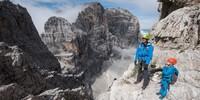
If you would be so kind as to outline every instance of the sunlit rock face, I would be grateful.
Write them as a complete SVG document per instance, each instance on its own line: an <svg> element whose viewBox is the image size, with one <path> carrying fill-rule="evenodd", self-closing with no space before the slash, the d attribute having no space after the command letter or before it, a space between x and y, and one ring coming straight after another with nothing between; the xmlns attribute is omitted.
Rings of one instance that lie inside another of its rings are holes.
<svg viewBox="0 0 200 100"><path fill-rule="evenodd" d="M155 25L150 33L154 34L153 42L155 42L154 47L154 54L152 64L159 68L164 66L167 58L169 57L173 57L177 58L178 62L175 66L179 70L180 74L179 73L178 81L173 85L171 85L168 94L163 100L199 100L200 92L199 82L200 77L199 76L200 63L199 53L200 55L199 48L199 26L198 22L199 18L199 4L196 5L179 9L173 12L163 19L161 20ZM130 65L127 71L125 71L123 75L112 83L111 88L105 92L100 94L96 99L99 100L148 100L150 99L155 100L159 100L159 96L155 94L160 90L160 87L161 73L157 73L152 76L149 86L144 90L141 89L142 85L142 81L140 84L134 84L136 77L134 73L134 64L130 64ZM150 70L152 69L150 66Z"/></svg>
<svg viewBox="0 0 200 100"><path fill-rule="evenodd" d="M51 19L50 17L46 23L45 24L45 28L44 26L45 32L45 34L41 34L41 37L44 42L45 40L45 45L46 43L48 47L51 52L56 53L63 52L64 43L63 45L63 43L70 40L71 38L70 34L71 35L73 34L72 32L71 25L66 19L59 17L51 17Z"/></svg>
<svg viewBox="0 0 200 100"><path fill-rule="evenodd" d="M176 64L176 68L178 69L180 73L178 79L178 81L173 85L171 85L168 94L164 100L179 100L177 99L186 100L191 99L195 100L199 100L200 93L199 80L199 69L200 64L199 62L200 60L198 56L200 53L198 50L193 50L189 49L184 52L180 53L179 51L175 50L168 50L161 48L156 47L154 52L154 56L153 61L157 68L162 67L165 63L166 59L169 57L175 57L178 59L178 63ZM161 73L157 73L152 76L151 79L150 83L146 89L144 90L141 89L142 85L142 81L140 84L134 84L136 77L133 72L135 66L134 66L133 62L129 67L127 71L125 71L123 75L118 80L114 81L114 82L110 89L105 92L101 94L97 97L97 100L149 100L149 98L153 99L154 100L159 100L159 96L155 93L159 92L160 86L160 81Z"/></svg>
<svg viewBox="0 0 200 100"><path fill-rule="evenodd" d="M183 7L190 6L200 3L200 1L198 0L158 0L159 4L158 10L160 13L160 19L162 19L169 15L170 13L178 9Z"/></svg>
<svg viewBox="0 0 200 100"><path fill-rule="evenodd" d="M199 39L200 33L200 15L199 17L200 11L200 4L197 4L197 5L189 7L185 7L177 10L168 15L167 17L161 20L153 27L152 32L155 36L155 42L161 47L173 49L181 49L194 48L199 49L200 37Z"/></svg>

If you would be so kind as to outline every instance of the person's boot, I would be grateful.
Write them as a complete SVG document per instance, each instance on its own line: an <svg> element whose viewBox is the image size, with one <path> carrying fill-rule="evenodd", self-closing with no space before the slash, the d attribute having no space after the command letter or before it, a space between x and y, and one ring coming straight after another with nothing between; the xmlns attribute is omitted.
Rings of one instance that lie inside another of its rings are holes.
<svg viewBox="0 0 200 100"><path fill-rule="evenodd" d="M156 95L160 95L159 91L158 93L157 91Z"/></svg>
<svg viewBox="0 0 200 100"><path fill-rule="evenodd" d="M160 96L159 99L162 100L163 100L164 96Z"/></svg>
<svg viewBox="0 0 200 100"><path fill-rule="evenodd" d="M146 88L146 86L144 86L143 85L142 90L145 90Z"/></svg>
<svg viewBox="0 0 200 100"><path fill-rule="evenodd" d="M134 84L137 84L141 82L135 81Z"/></svg>

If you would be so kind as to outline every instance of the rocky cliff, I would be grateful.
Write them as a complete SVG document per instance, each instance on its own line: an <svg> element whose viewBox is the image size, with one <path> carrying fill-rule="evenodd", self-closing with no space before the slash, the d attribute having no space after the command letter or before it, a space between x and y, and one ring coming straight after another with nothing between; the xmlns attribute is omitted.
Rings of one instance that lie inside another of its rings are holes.
<svg viewBox="0 0 200 100"><path fill-rule="evenodd" d="M168 15L167 17L163 19L153 27L152 32L153 33L155 34L155 40L156 44L162 47L173 49L181 49L183 50L189 48L194 48L199 49L200 37L199 39L200 33L200 6L199 4L194 6L189 7L185 7L177 10Z"/></svg>
<svg viewBox="0 0 200 100"><path fill-rule="evenodd" d="M154 56L153 61L157 63L154 64L158 67L162 67L165 63L165 60L169 57L176 57L178 60L176 67L179 70L180 74L177 82L173 85L171 85L168 94L163 100L199 100L200 95L199 78L199 64L200 66L199 60L200 60L198 56L200 53L198 50L187 50L184 52L180 53L179 51L175 50L167 50L160 48L155 47ZM97 97L97 100L149 100L150 97L153 100L159 100L159 96L155 93L159 92L160 86L160 81L161 73L157 73L152 76L151 79L150 83L146 89L144 90L141 89L142 85L142 81L140 84L134 84L136 77L133 72L135 66L134 66L133 62L129 67L127 71L124 72L124 73L118 80L114 81L111 87L108 91L101 94Z"/></svg>
<svg viewBox="0 0 200 100"><path fill-rule="evenodd" d="M106 9L105 13L106 19L107 17L108 28L109 32L110 32L119 39L120 42L121 40L124 45L136 44L138 43L139 29L139 23L137 18L131 14L128 10L120 8L109 8L111 9Z"/></svg>
<svg viewBox="0 0 200 100"><path fill-rule="evenodd" d="M132 75L134 66L131 62L131 57L134 50L129 48L131 46L138 42L138 36L139 24L136 17L126 10L122 9L106 9L99 3L93 3L87 4L85 9L80 13L75 23L69 23L66 19L58 17L52 17L45 23L45 32L40 36L47 46L47 48L40 39L37 30L36 30L26 9L18 5L15 5L7 1L1 1L0 4L0 99L3 100L84 100L90 100L94 99L101 100L149 100L149 98L156 100L158 96L154 94L160 89L160 72L151 77L151 81L147 89L141 90L141 84L134 85L135 77L130 75ZM199 100L200 96L199 68L200 64L199 53L199 11L200 5L195 3L199 1L189 2L184 0L184 5L189 6L182 8L178 6L176 11L173 5L172 10L168 11L163 10L165 18L160 21L153 27L152 32L155 36L154 40L155 44L155 48L153 60L155 67L162 67L166 58L169 57L176 57L178 61L177 67L180 72L180 75L176 84L171 86L169 94L165 99L168 100ZM162 4L172 2L176 5L178 5L179 0L170 1L164 0ZM128 63L130 66L127 71L123 74L123 72L128 67ZM49 53L48 49L53 53L54 54ZM60 68L59 61L62 65ZM52 55L56 55L57 59Z"/></svg>
<svg viewBox="0 0 200 100"><path fill-rule="evenodd" d="M36 29L31 20L31 18L26 9L18 5L14 5L5 1L6 2L1 2L0 7L1 5L1 9L0 22L1 20L0 27L0 32L1 34L0 39L2 42L6 42L9 45L14 46L12 45L17 45L23 50L31 56L33 61L34 61L34 65L36 68L39 67L42 69L60 71L60 66L56 58L49 52L47 48L41 40ZM45 58L49 58L50 59L45 59Z"/></svg>
<svg viewBox="0 0 200 100"><path fill-rule="evenodd" d="M106 9L99 3L90 3L85 5L85 9L79 13L77 20L73 24L68 23L66 19L57 17L52 17L46 22L45 27L45 32L41 34L41 38L48 47L50 51L54 53L54 54L59 60L62 66L62 72L66 74L70 74L74 76L80 76L85 81L82 83L89 83L89 88L94 83L97 76L101 75L101 71L102 72L107 69L108 65L103 67L104 62L112 58L120 58L121 55L119 53L115 48L127 48L130 46L132 46L138 42L139 27L139 23L136 17L126 10L122 9Z"/></svg>
<svg viewBox="0 0 200 100"><path fill-rule="evenodd" d="M63 48L56 45L55 44L61 43L61 45L63 41L71 40L71 38L66 38L66 35L71 35L78 33L74 31L76 31L84 33L85 32L88 36L92 37L87 39L91 39L93 37L104 38L105 41L107 37L107 41L112 42L112 44L117 46L124 47L129 45L133 45L133 44L138 42L139 27L139 23L136 17L134 16L128 11L124 9L118 8L120 9L113 9L115 8L109 9L104 9L102 5L99 3L89 3L91 4L87 4L85 9L79 15L76 21L76 22L71 25L67 21L66 19L61 18L53 17L48 20L45 25L45 30L46 32L41 35L42 39L49 47L52 52L52 47L54 47ZM67 23L67 25L66 25L62 23ZM53 44L54 43L54 46L50 46L53 45ZM62 36L64 37L59 37ZM90 40L93 41L95 40Z"/></svg>
<svg viewBox="0 0 200 100"><path fill-rule="evenodd" d="M60 100L64 97L66 100L79 99L77 100L83 99L90 100L92 96L90 95L89 90L90 90L88 85L83 83L82 77L78 75L62 74L60 65L58 61L41 40L37 31L33 23L31 18L26 9L19 5L15 5L8 1L0 1L0 99L3 100Z"/></svg>
<svg viewBox="0 0 200 100"><path fill-rule="evenodd" d="M199 28L200 24L199 23L199 11L200 5L195 3L190 6L178 9L172 12L167 16L163 19L158 22L154 25L152 30L150 33L154 34L155 37L153 41L155 42L154 46L155 46L153 59L152 61L152 67L149 66L150 70L153 67L161 67L165 64L166 59L169 57L173 57L177 58L178 62L176 66L180 73L177 82L173 85L171 85L167 96L162 100L199 100L200 95L199 78L199 71L200 67L199 58ZM97 97L97 100L148 100L150 99L155 100L159 100L159 96L156 95L160 88L160 83L161 73L157 73L151 76L151 80L149 86L144 90L141 89L142 83L135 85L134 82L136 79L133 72L135 65L131 63L128 69L118 80L113 81L113 83L108 91L101 94ZM167 0L163 0L163 2L167 2ZM168 13L167 11L162 13ZM193 2L188 2L191 3Z"/></svg>
<svg viewBox="0 0 200 100"><path fill-rule="evenodd" d="M62 49L63 51L62 47L63 49L63 44L61 43L63 43L70 40L71 39L70 34L72 34L71 24L66 20L63 18L56 17L53 17L49 18L47 22L46 22L44 26L45 32L45 34L41 34L41 38L44 40L47 45L50 51L51 49L51 52L56 53L63 52ZM45 38L45 37L49 37L50 38Z"/></svg>
<svg viewBox="0 0 200 100"><path fill-rule="evenodd" d="M200 3L200 1L198 0L158 0L159 4L159 6L158 10L160 13L160 19L162 19L169 15L170 13L178 9L186 6L190 6L194 5L198 3Z"/></svg>

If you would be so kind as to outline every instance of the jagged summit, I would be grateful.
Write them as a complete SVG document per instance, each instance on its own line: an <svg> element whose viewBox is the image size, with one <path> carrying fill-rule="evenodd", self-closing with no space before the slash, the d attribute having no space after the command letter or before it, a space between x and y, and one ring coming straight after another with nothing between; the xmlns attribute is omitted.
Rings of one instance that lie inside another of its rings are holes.
<svg viewBox="0 0 200 100"><path fill-rule="evenodd" d="M106 10L110 11L123 13L127 15L132 15L132 13L126 9L122 8L118 7L120 8L106 8Z"/></svg>
<svg viewBox="0 0 200 100"><path fill-rule="evenodd" d="M84 3L84 5L91 6L97 6L98 5L103 7L100 2L87 2L89 3Z"/></svg>
<svg viewBox="0 0 200 100"><path fill-rule="evenodd" d="M64 29L62 28L70 26L72 25L65 19L61 17L52 16L54 17L50 17L47 22L46 22L44 26L45 32L46 33L53 33L57 31L58 30L60 30L62 29L64 30L60 33L65 33L67 31L71 29ZM55 26L61 26L58 28L61 28L61 29L53 28L53 24Z"/></svg>
<svg viewBox="0 0 200 100"><path fill-rule="evenodd" d="M67 25L63 24L67 20L62 18L57 17L49 18L45 25L45 33L40 35L42 39L48 47L50 51L52 51L57 58L58 58L62 65L63 73L69 73L75 76L77 75L84 78L82 78L83 83L88 83L90 87L94 83L97 76L101 75L102 71L104 71L104 63L113 57L113 59L121 56L115 48L128 48L138 42L139 26L139 22L137 18L126 10L118 9L120 10L114 9L109 10L104 8L101 4L97 3L91 3L79 13L77 20L73 23ZM66 36L71 35L73 36L66 39ZM57 41L61 39L63 41Z"/></svg>

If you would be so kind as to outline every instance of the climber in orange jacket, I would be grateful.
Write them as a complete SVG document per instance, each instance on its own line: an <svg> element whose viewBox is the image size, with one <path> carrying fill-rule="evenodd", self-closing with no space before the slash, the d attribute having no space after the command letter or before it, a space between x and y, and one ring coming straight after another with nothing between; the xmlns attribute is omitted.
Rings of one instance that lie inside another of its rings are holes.
<svg viewBox="0 0 200 100"><path fill-rule="evenodd" d="M169 90L169 88L170 84L174 84L176 82L179 72L174 66L177 62L178 61L174 58L168 58L167 61L167 63L163 68L152 70L151 73L154 73L158 71L162 71L162 74L161 87L160 91L156 94L159 95L160 95L160 99L162 100L167 94L167 93Z"/></svg>

